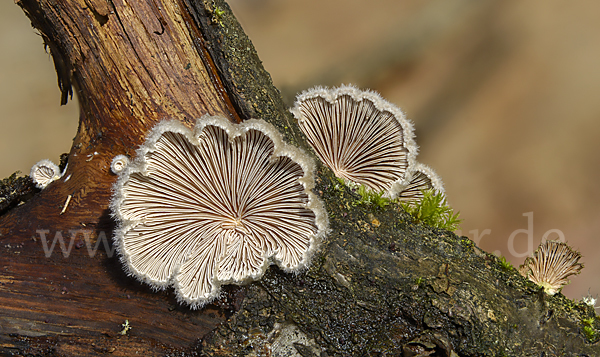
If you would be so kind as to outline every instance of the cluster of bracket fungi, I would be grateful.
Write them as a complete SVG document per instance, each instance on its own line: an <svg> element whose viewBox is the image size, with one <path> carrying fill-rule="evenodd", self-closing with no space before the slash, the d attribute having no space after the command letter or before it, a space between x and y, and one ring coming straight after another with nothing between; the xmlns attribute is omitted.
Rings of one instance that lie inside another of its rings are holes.
<svg viewBox="0 0 600 357"><path fill-rule="evenodd" d="M327 214L321 201L312 191L314 184L314 164L312 158L301 150L286 143L274 127L262 120L248 120L240 124L233 124L226 118L206 115L198 120L192 131L177 121L163 121L152 129L132 160L123 155L116 155L111 165L111 171L118 176L110 208L118 224L114 236L115 245L127 273L159 290L173 285L178 300L194 309L201 307L218 297L224 284L240 284L259 279L272 262L287 272L297 272L306 268L328 230ZM412 124L401 110L372 91L362 91L351 85L330 89L317 87L301 93L291 111L318 158L349 186L360 186L399 201L415 202L421 199L425 189L444 194L442 182L432 169L416 161L417 151ZM32 169L31 176L40 189L61 176L56 165L44 159ZM527 272L528 276L540 279L533 264Z"/></svg>
<svg viewBox="0 0 600 357"><path fill-rule="evenodd" d="M363 185L370 190L378 192L383 191L385 196L405 201L416 201L422 198L424 190L432 189L440 193L444 192L442 182L432 169L416 161L418 147L415 142L413 125L399 108L388 102L375 92L360 90L352 85L331 89L316 87L304 92L298 96L292 111L308 141L321 161L337 175L351 185Z"/></svg>

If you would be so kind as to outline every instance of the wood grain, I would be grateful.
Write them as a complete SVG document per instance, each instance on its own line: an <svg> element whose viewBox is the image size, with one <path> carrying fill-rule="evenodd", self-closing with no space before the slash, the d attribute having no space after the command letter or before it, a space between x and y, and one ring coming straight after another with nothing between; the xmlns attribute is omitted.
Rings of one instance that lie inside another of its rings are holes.
<svg viewBox="0 0 600 357"><path fill-rule="evenodd" d="M63 178L53 183L26 203L0 217L0 325L0 344L7 350L25 345L38 352L49 346L70 355L84 355L115 347L114 353L135 350L146 355L161 354L167 348L182 348L190 345L225 319L230 307L212 305L200 311L192 311L177 304L171 292L155 292L124 274L118 259L111 251L112 223L108 210L112 186L116 178L110 171L111 159L118 154L134 155L146 132L162 119L175 118L189 125L204 114L223 115L239 122L239 117L220 79L195 19L207 16L181 2L167 1L122 1L86 0L66 1L25 0L18 2L50 50L56 67L64 102L75 92L80 102L80 125L68 157L68 164ZM48 248L60 234L69 253L64 256L58 240L51 254L45 251L41 231L46 236ZM133 329L124 336L119 334L126 319ZM97 252L91 256L99 238L101 243Z"/></svg>

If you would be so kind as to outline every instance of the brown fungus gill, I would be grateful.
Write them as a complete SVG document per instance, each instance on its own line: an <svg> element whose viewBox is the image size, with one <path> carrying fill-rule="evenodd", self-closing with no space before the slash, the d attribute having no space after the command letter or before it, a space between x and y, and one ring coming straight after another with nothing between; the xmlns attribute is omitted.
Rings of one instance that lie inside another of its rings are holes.
<svg viewBox="0 0 600 357"><path fill-rule="evenodd" d="M308 90L298 95L295 105L291 110L318 157L339 177L351 183L360 184L373 191L385 191L392 195L391 189L393 185L406 182L407 176L407 169L414 164L417 148L413 136L413 127L399 108L381 98L377 93L370 91L362 91L353 86L343 86L332 89L317 87Z"/></svg>
<svg viewBox="0 0 600 357"><path fill-rule="evenodd" d="M392 191L397 192L396 196L398 200L406 202L413 202L420 201L423 197L423 191L432 190L436 193L440 193L444 194L444 188L441 180L434 170L428 166L418 162L416 162L413 167L409 168L407 183L398 183L393 186Z"/></svg>
<svg viewBox="0 0 600 357"><path fill-rule="evenodd" d="M43 159L37 163L33 166L30 172L30 176L37 188L43 189L49 185L52 182L58 179L62 176L59 167L51 161L47 159Z"/></svg>
<svg viewBox="0 0 600 357"><path fill-rule="evenodd" d="M527 258L524 263L520 266L519 271L522 275L543 288L546 293L553 295L560 291L565 285L569 284L568 276L579 274L583 266L579 261L581 254L575 251L565 243L560 241L546 241L539 246L532 256Z"/></svg>
<svg viewBox="0 0 600 357"><path fill-rule="evenodd" d="M119 176L111 206L113 214L119 224L114 237L117 249L128 273L158 289L174 286L178 300L198 309L219 295L221 285L231 283L242 284L260 278L272 261L288 272L296 272L308 265L311 257L327 229L327 217L321 201L313 194L313 162L296 147L285 144L277 131L264 121L248 120L241 124L231 124L226 118L205 116L198 121L193 131L174 121L163 122L157 125L137 152L137 156Z"/></svg>
<svg viewBox="0 0 600 357"><path fill-rule="evenodd" d="M432 169L416 161L418 149L414 140L413 125L399 108L388 102L372 91L363 91L353 86L344 85L338 88L315 87L300 94L291 110L298 122L301 129L321 161L333 171L336 176L344 179L347 183L363 185L370 190L384 192L387 197L394 198L407 202L415 202L423 198L423 190L431 190L444 194L443 182Z"/></svg>

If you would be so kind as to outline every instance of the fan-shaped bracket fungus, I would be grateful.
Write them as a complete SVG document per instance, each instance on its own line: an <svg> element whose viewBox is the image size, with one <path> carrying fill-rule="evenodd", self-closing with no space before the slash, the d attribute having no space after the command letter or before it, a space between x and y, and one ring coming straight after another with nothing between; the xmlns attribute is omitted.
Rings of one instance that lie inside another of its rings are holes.
<svg viewBox="0 0 600 357"><path fill-rule="evenodd" d="M30 172L30 176L37 188L43 189L49 185L52 182L58 179L62 176L59 167L51 161L47 159L43 159L37 163L33 166Z"/></svg>
<svg viewBox="0 0 600 357"><path fill-rule="evenodd" d="M298 95L294 107L290 110L298 121L300 127L317 155L325 165L332 169L335 175L349 182L363 185L369 189L377 192L386 191L388 196L393 196L390 190L393 185L407 185L407 170L414 165L418 149L414 140L413 125L399 108L385 100L377 93L370 91L363 91L353 86L344 85L333 89L317 87L308 90Z"/></svg>
<svg viewBox="0 0 600 357"><path fill-rule="evenodd" d="M261 278L270 263L275 263L285 271L296 272L306 267L327 230L327 216L321 201L312 193L314 164L306 154L282 141L281 135L269 124L261 120L248 120L240 124L231 124L226 118L205 116L199 120L192 131L176 121L160 122L150 133L146 141L137 152L137 157L119 174L111 204L112 213L118 224L114 238L120 258L129 274L157 289L174 286L178 300L198 309L219 295L221 285L230 283L241 284Z"/></svg>
<svg viewBox="0 0 600 357"><path fill-rule="evenodd" d="M527 258L523 264L519 268L519 272L530 280L543 288L546 293L553 295L560 291L565 285L569 284L568 276L579 274L583 266L579 261L581 258L581 254L575 251L565 243L560 241L546 241L539 246L532 256Z"/></svg>
<svg viewBox="0 0 600 357"><path fill-rule="evenodd" d="M436 194L440 193L445 194L444 186L442 181L432 168L427 165L417 162L409 169L406 182L400 183L395 183L390 190L392 197L396 197L399 201L408 202L413 202L420 201L423 197L423 192L429 190L433 190Z"/></svg>

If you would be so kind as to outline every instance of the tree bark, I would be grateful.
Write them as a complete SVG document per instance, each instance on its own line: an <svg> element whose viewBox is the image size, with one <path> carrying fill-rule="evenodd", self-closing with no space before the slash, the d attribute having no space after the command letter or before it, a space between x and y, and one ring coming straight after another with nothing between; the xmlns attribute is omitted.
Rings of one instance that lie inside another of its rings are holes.
<svg viewBox="0 0 600 357"><path fill-rule="evenodd" d="M323 198L330 217L331 231L311 267L300 275L287 274L272 266L262 280L243 287L227 287L222 299L196 312L177 304L172 291L156 292L125 274L118 259L111 253L113 223L107 210L115 177L110 172L111 159L118 154L134 155L149 129L162 119L175 118L189 125L204 114L223 115L236 122L249 118L262 118L274 124L289 142L310 152L250 43L224 1L162 0L22 0L18 2L42 36L54 59L63 103L75 92L80 102L80 126L67 159L64 177L0 217L0 351L17 355L82 356L110 353L115 356L148 355L286 355L316 356L375 355L432 356L505 356L600 355L597 332L600 326L593 308L558 295L551 297L510 269L503 268L495 257L480 250L467 238L413 223L400 207L392 204L384 209L359 205L356 193L339 186L329 170L319 166L315 192ZM64 255L59 239L65 242Z"/></svg>

